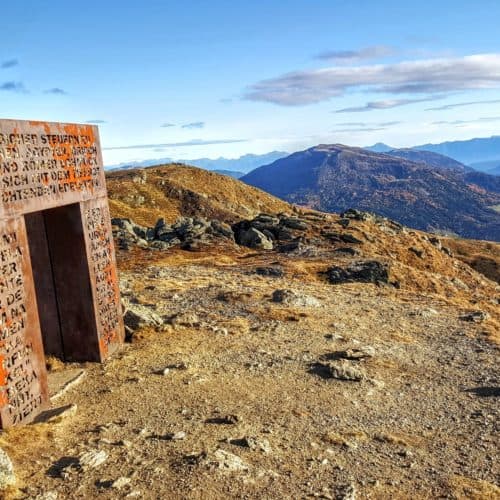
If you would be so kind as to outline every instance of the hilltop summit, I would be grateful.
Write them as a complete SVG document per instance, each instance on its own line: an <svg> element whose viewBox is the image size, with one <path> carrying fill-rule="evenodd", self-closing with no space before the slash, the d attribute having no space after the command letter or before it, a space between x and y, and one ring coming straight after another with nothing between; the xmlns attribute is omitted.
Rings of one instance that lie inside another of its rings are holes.
<svg viewBox="0 0 500 500"><path fill-rule="evenodd" d="M436 168L425 163L339 144L328 145L324 144L291 155L259 168L240 179L245 182L290 202L329 212L340 212L352 207L375 212L414 228L456 234L464 237L500 241L500 215L492 208L500 203L500 181L497 177L463 171L457 168Z"/></svg>

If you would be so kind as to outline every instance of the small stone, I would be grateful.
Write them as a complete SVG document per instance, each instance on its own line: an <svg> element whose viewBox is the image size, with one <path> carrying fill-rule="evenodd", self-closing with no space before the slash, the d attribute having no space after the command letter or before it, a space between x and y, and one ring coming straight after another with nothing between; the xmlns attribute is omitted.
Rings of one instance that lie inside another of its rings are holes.
<svg viewBox="0 0 500 500"><path fill-rule="evenodd" d="M175 315L170 318L170 323L175 327L181 326L186 327L194 327L200 325L200 320L196 314L192 312L182 312Z"/></svg>
<svg viewBox="0 0 500 500"><path fill-rule="evenodd" d="M135 490L127 494L125 498L138 498L142 496L142 494L139 490Z"/></svg>
<svg viewBox="0 0 500 500"><path fill-rule="evenodd" d="M15 485L16 480L13 464L10 458L4 450L0 448L0 491L5 489L9 486Z"/></svg>
<svg viewBox="0 0 500 500"><path fill-rule="evenodd" d="M57 500L59 497L57 492L55 491L50 491L42 493L41 493L34 497L34 500Z"/></svg>
<svg viewBox="0 0 500 500"><path fill-rule="evenodd" d="M416 256L420 258L424 258L425 254L424 250L414 247L410 247L409 250L410 251L416 255Z"/></svg>
<svg viewBox="0 0 500 500"><path fill-rule="evenodd" d="M370 346L366 346L359 348L353 348L338 352L339 357L346 359L352 360L356 360L366 358L372 358L375 354L375 349Z"/></svg>
<svg viewBox="0 0 500 500"><path fill-rule="evenodd" d="M482 311L474 311L460 316L460 320L469 322L480 323L484 321L489 318L489 314Z"/></svg>
<svg viewBox="0 0 500 500"><path fill-rule="evenodd" d="M330 362L327 366L331 377L336 379L350 381L359 381L364 380L365 376L363 372L345 360L339 360L341 361Z"/></svg>
<svg viewBox="0 0 500 500"><path fill-rule="evenodd" d="M320 301L314 297L288 289L278 289L273 292L272 297L272 301L277 303L281 303L292 306L301 307L317 307L321 305Z"/></svg>
<svg viewBox="0 0 500 500"><path fill-rule="evenodd" d="M126 477L121 477L117 479L112 483L111 487L115 489L120 489L130 484L131 480L130 478Z"/></svg>
<svg viewBox="0 0 500 500"><path fill-rule="evenodd" d="M100 451L96 450L92 450L87 452L86 452L79 456L78 463L81 469L97 468L104 463L105 463L108 458L108 454L103 450Z"/></svg>
<svg viewBox="0 0 500 500"><path fill-rule="evenodd" d="M211 465L216 465L218 469L229 472L238 471L248 471L249 467L240 457L224 450L219 449L214 452L213 456L213 460L209 461Z"/></svg>
<svg viewBox="0 0 500 500"><path fill-rule="evenodd" d="M178 431L176 432L170 433L165 436L166 439L174 441L183 440L186 438L186 433L183 431Z"/></svg>
<svg viewBox="0 0 500 500"><path fill-rule="evenodd" d="M355 485L351 483L351 484L344 486L340 488L337 496L335 497L339 500L356 500L356 490Z"/></svg>
<svg viewBox="0 0 500 500"><path fill-rule="evenodd" d="M233 439L228 441L231 443L240 446L246 447L254 451L260 451L266 454L272 452L271 447L269 441L266 439L255 437L248 436L250 437L246 437L239 439Z"/></svg>
<svg viewBox="0 0 500 500"><path fill-rule="evenodd" d="M264 276L275 277L283 277L284 273L283 269L279 267L274 267L270 266L268 267L257 267L255 271L258 275Z"/></svg>
<svg viewBox="0 0 500 500"><path fill-rule="evenodd" d="M151 326L158 327L162 325L163 321L161 317L149 307L125 301L124 306L126 310L124 317L124 322L127 327L134 331L146 326Z"/></svg>
<svg viewBox="0 0 500 500"><path fill-rule="evenodd" d="M218 424L233 425L240 423L241 423L241 419L238 415L230 414L231 415L219 416L213 417L206 420L206 423Z"/></svg>

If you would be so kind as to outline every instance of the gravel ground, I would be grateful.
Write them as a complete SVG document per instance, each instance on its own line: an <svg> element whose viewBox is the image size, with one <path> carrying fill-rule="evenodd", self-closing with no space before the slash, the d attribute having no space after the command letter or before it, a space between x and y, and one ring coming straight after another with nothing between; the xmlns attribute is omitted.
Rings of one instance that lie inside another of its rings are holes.
<svg viewBox="0 0 500 500"><path fill-rule="evenodd" d="M123 296L150 308L165 319L165 328L140 330L117 356L104 365L72 365L67 368L85 367L86 378L56 401L58 406L77 404L76 414L49 424L38 424L4 433L0 441L14 461L20 484L19 497L44 499L67 498L192 498L197 499L256 498L499 498L498 426L500 386L498 347L481 334L481 325L462 321L457 308L435 296L367 284L331 285L286 271L284 277L257 276L253 271L260 261L251 258L239 265L188 264L167 266L160 263L141 270L122 271ZM333 379L331 365L340 365L360 372L360 381ZM290 303L274 303L271 296L277 288L296 291ZM370 355L356 359L344 359L362 351Z"/></svg>

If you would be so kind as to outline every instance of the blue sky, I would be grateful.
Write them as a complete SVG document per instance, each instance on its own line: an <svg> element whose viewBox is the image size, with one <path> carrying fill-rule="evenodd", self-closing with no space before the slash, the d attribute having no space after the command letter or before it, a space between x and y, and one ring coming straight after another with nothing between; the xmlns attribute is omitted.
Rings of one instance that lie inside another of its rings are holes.
<svg viewBox="0 0 500 500"><path fill-rule="evenodd" d="M499 0L402 2L389 0L325 1L321 0L187 1L50 1L27 0L1 5L2 27L0 34L0 117L73 122L98 121L106 164L149 158L235 157L247 153L262 153L274 150L294 151L320 143L342 143L360 146L382 141L398 147L424 143L500 134L500 4Z"/></svg>

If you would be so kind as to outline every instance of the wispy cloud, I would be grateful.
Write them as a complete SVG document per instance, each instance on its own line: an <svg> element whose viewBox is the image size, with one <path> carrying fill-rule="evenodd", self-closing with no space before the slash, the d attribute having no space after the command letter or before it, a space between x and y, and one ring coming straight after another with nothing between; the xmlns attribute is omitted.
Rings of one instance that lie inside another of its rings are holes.
<svg viewBox="0 0 500 500"><path fill-rule="evenodd" d="M350 90L361 89L367 91L382 92L394 94L408 93L425 94L500 87L500 53L467 56L458 58L444 58L410 61L398 63L343 67L337 66L318 70L300 71L285 74L278 77L258 82L250 87L244 97L249 100L268 102L285 106L298 106L322 102L341 95Z"/></svg>
<svg viewBox="0 0 500 500"><path fill-rule="evenodd" d="M373 123L359 122L344 122L335 124L338 126L347 127L368 127L372 126L379 127L386 127L393 126L397 125L401 123L400 121L390 121L386 122Z"/></svg>
<svg viewBox="0 0 500 500"><path fill-rule="evenodd" d="M331 131L334 133L349 133L370 132L386 130L387 130L387 127L361 127L359 128L351 128L335 129Z"/></svg>
<svg viewBox="0 0 500 500"><path fill-rule="evenodd" d="M102 149L107 150L117 150L140 149L150 149L163 148L180 147L199 146L208 145L227 144L247 142L247 139L232 139L210 140L206 140L197 139L189 141L184 142L168 143L144 144L137 145L123 146L106 147Z"/></svg>
<svg viewBox="0 0 500 500"><path fill-rule="evenodd" d="M92 119L94 120L89 120L85 122L88 124L106 124L107 122L107 121L100 119Z"/></svg>
<svg viewBox="0 0 500 500"><path fill-rule="evenodd" d="M176 125L172 123L170 123L166 122L168 123L163 123L163 124L159 126L162 128L168 128L173 127Z"/></svg>
<svg viewBox="0 0 500 500"><path fill-rule="evenodd" d="M344 126L346 127L353 126L364 126L367 124L363 122L343 122L336 125L340 126Z"/></svg>
<svg viewBox="0 0 500 500"><path fill-rule="evenodd" d="M198 122L193 122L182 125L182 128L187 129L200 129L205 127L205 122L200 121Z"/></svg>
<svg viewBox="0 0 500 500"><path fill-rule="evenodd" d="M387 100L373 101L369 102L364 105L360 106L343 108L338 110L334 111L334 113L366 112L370 111L377 110L389 109L416 103L425 102L443 98L442 96L431 96L426 98L402 99L393 99Z"/></svg>
<svg viewBox="0 0 500 500"><path fill-rule="evenodd" d="M0 68L5 69L11 68L16 66L20 64L19 63L18 59L11 59L5 61L0 64Z"/></svg>
<svg viewBox="0 0 500 500"><path fill-rule="evenodd" d="M430 123L433 125L465 125L477 123L481 123L494 122L500 121L500 116L496 117L483 117L475 119L467 120L457 120L449 121L445 120L437 121Z"/></svg>
<svg viewBox="0 0 500 500"><path fill-rule="evenodd" d="M494 99L496 100L491 100L473 101L457 103L440 106L426 109L426 111L440 111L453 109L463 107L477 105L492 104L496 104L500 103L500 99Z"/></svg>
<svg viewBox="0 0 500 500"><path fill-rule="evenodd" d="M62 95L67 95L67 93L64 89L57 87L53 87L55 88L46 89L44 92L45 94Z"/></svg>
<svg viewBox="0 0 500 500"><path fill-rule="evenodd" d="M0 85L0 91L4 91L20 93L26 93L27 91L22 82L10 81L8 81L1 84Z"/></svg>
<svg viewBox="0 0 500 500"><path fill-rule="evenodd" d="M391 122L379 122L375 123L371 122L367 123L368 122L348 122L336 123L336 126L340 127L344 127L348 130L370 130L383 128L392 127L401 123L400 121L393 121Z"/></svg>
<svg viewBox="0 0 500 500"><path fill-rule="evenodd" d="M349 63L358 62L364 60L375 59L385 57L395 53L395 49L389 46L381 45L371 46L355 50L338 50L326 51L316 55L316 59L331 61L339 63Z"/></svg>
<svg viewBox="0 0 500 500"><path fill-rule="evenodd" d="M387 122L381 122L377 125L381 126L386 127L394 126L398 125L402 123L401 121L389 121Z"/></svg>

